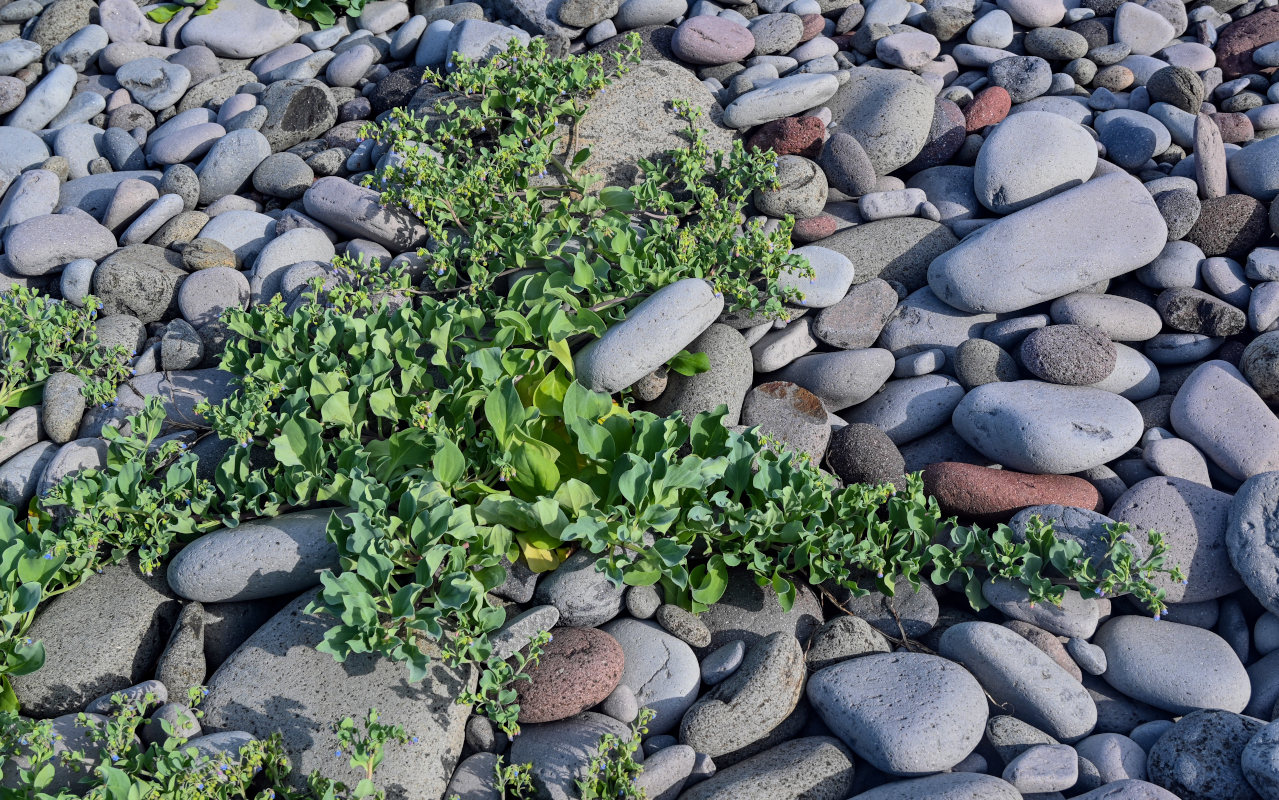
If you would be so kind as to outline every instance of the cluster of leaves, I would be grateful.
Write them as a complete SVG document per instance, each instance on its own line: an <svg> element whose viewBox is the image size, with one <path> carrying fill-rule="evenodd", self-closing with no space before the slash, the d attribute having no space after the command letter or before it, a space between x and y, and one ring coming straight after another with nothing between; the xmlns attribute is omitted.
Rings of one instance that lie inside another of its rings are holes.
<svg viewBox="0 0 1279 800"><path fill-rule="evenodd" d="M587 110L586 100L638 61L639 41L633 37L614 53L610 63L598 53L564 59L547 58L545 39L517 45L485 63L471 63L458 53L453 55L453 72L440 80L434 114L396 108L390 119L363 132L392 154L384 167L366 178L367 185L380 189L383 202L407 207L423 219L434 245L422 254L427 261L429 286L442 293L492 294L502 277L510 284L507 308L528 314L530 326L545 340L558 340L581 333L598 335L646 293L686 277L709 279L733 307L781 317L784 303L802 299L780 276L811 277L811 269L803 258L789 253L790 222L768 233L755 221L747 225L742 203L755 189L776 184L776 159L770 152L746 151L739 140L729 152L710 152L696 111L681 103L673 110L688 123L689 144L660 160L641 160L641 178L631 187L609 186L590 194L599 177L580 173L590 160L590 148L574 148L576 126Z"/></svg>
<svg viewBox="0 0 1279 800"><path fill-rule="evenodd" d="M115 397L116 387L131 373L127 364L131 354L123 346L105 347L98 340L95 323L100 305L94 297L86 297L83 308L42 295L27 287L13 287L0 295L0 422L7 418L13 409L40 404L46 380L55 372L68 372L84 381L83 395L90 404L110 403Z"/></svg>
<svg viewBox="0 0 1279 800"><path fill-rule="evenodd" d="M300 19L313 21L323 28L328 28L335 24L339 16L359 17L367 0L267 0L268 6L274 9L286 11Z"/></svg>
<svg viewBox="0 0 1279 800"><path fill-rule="evenodd" d="M580 800L644 800L646 794L644 790L636 786L636 779L643 770L643 765L635 761L635 755L647 730L647 725L656 713L651 708L644 708L632 726L630 734L624 738L611 733L603 735L586 771L586 777L575 782Z"/></svg>
<svg viewBox="0 0 1279 800"><path fill-rule="evenodd" d="M0 710L16 711L17 705L7 676L27 674L44 665L43 645L25 637L39 604L75 587L104 565L135 555L142 569L148 573L158 566L175 540L193 537L226 521L214 513L216 498L212 484L196 476L197 460L184 441L190 434L161 437L165 414L161 397L150 397L141 411L127 420L124 430L109 426L102 430L108 444L105 468L85 470L56 484L45 496L35 499L23 518L7 507L0 508Z"/></svg>
<svg viewBox="0 0 1279 800"><path fill-rule="evenodd" d="M0 768L11 770L12 788L0 787L0 800L181 800L384 800L386 793L374 784L374 771L384 758L384 747L391 742L406 744L416 741L400 727L381 724L376 709L370 709L361 731L351 717L334 724L358 779L354 787L313 773L307 777L305 790L291 787L291 766L278 734L246 743L235 752L203 753L174 731L168 720L162 721L163 741L143 746L137 736L149 710L159 704L154 695L131 699L120 693L114 696L111 713L104 718L97 715L79 714L75 724L88 746L74 750L55 729L52 721L27 719L11 712L0 712Z"/></svg>
<svg viewBox="0 0 1279 800"><path fill-rule="evenodd" d="M206 15L217 9L220 0L176 0L176 2L168 2L157 5L146 12L146 16L153 21L162 24L167 23L185 8L194 8L193 16L199 16Z"/></svg>
<svg viewBox="0 0 1279 800"><path fill-rule="evenodd" d="M70 587L97 564L138 548L146 566L157 563L175 536L192 537L215 525L319 506L342 506L327 527L341 558L311 608L336 618L320 648L339 659L374 651L407 664L413 680L426 674L428 653L481 668L479 689L462 697L514 733L518 714L511 687L525 665L496 655L488 636L506 622L506 611L491 598L516 560L539 572L555 569L575 550L594 554L597 567L620 585L662 585L667 600L700 612L723 596L732 570L745 572L790 607L802 583L891 592L897 577L956 584L979 605L982 573L1021 580L1036 600L1059 600L1065 588L1048 570L1088 591L1131 592L1158 610L1163 595L1150 584L1165 555L1156 537L1144 560L1117 536L1103 565L1084 560L1077 546L1040 529L1019 544L1008 530L951 529L952 546L941 544L947 523L916 475L904 487L839 486L808 460L772 446L756 431L731 432L718 412L662 418L577 383L571 342L601 335L646 296L680 278L712 280L731 310L773 316L801 297L783 287L810 269L789 251L787 224L772 234L742 223L745 198L776 181L771 159L741 150L711 156L690 113L689 147L649 163L636 185L589 192L591 180L576 173L589 159L571 144L582 93L600 90L609 77L598 54L552 61L539 42L484 65L456 62L432 123L402 114L374 132L395 166L380 173L385 198L421 213L434 242L418 254L429 266L422 289L411 289L401 273L374 263L344 260L300 299L232 310L224 317L233 334L220 365L238 378L242 391L200 411L217 437L234 444L219 461L212 484L196 478L195 459L175 440L158 446L164 410L154 401L124 435L112 432L109 465L67 479L10 538L22 543L18 558L66 559L48 582L18 576L13 586ZM30 610L5 635L20 643ZM633 37L617 69L639 49Z"/></svg>

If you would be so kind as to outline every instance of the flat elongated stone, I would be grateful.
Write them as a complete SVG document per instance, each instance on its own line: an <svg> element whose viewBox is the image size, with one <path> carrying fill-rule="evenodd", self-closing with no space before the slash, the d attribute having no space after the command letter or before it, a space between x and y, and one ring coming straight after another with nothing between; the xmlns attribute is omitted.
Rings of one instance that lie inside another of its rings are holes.
<svg viewBox="0 0 1279 800"><path fill-rule="evenodd" d="M939 654L963 664L973 674L997 704L1009 703L1014 710L1012 715L1062 741L1071 742L1082 738L1092 731L1097 721L1097 707L1085 689L1050 657L1014 631L991 622L963 622L947 629L940 639Z"/></svg>
<svg viewBox="0 0 1279 800"><path fill-rule="evenodd" d="M77 214L48 214L27 219L11 228L6 239L6 249L11 269L19 275L37 276L43 275L79 258L101 259L114 251L116 246L115 238L110 230L88 216Z"/></svg>
<svg viewBox="0 0 1279 800"><path fill-rule="evenodd" d="M713 323L723 310L724 301L706 281L690 278L663 287L633 309L625 320L609 329L601 338L589 344L576 354L575 361L579 380L596 391L615 392L627 387L675 356Z"/></svg>
<svg viewBox="0 0 1279 800"><path fill-rule="evenodd" d="M326 526L333 512L330 508L292 513L275 518L215 531L200 538L180 552L168 566L167 578L174 591L185 598L202 602L226 602L257 599L292 593L318 584L321 570L338 568L336 547L326 537Z"/></svg>
<svg viewBox="0 0 1279 800"><path fill-rule="evenodd" d="M1167 241L1167 225L1149 193L1138 181L1123 173L1112 173L1095 179L987 225L933 261L928 270L928 281L935 295L953 307L973 312L1011 312L1048 301L1142 267L1159 255Z"/></svg>
<svg viewBox="0 0 1279 800"><path fill-rule="evenodd" d="M841 86L833 74L795 74L780 79L741 95L725 108L723 119L725 127L744 129L795 114L822 104L831 98Z"/></svg>

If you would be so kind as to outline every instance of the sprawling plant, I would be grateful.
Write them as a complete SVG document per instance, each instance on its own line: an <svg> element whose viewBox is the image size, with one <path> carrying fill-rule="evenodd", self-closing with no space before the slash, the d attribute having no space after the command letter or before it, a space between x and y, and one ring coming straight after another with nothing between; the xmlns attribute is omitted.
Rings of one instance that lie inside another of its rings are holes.
<svg viewBox="0 0 1279 800"><path fill-rule="evenodd" d="M84 396L91 405L114 401L116 386L129 375L128 361L131 354L123 346L105 347L98 340L95 325L100 304L94 297L86 297L84 308L46 297L29 288L13 287L0 294L0 423L10 415L12 409L40 404L45 382L54 372L67 372L85 381Z"/></svg>
<svg viewBox="0 0 1279 800"><path fill-rule="evenodd" d="M514 733L518 714L511 685L538 651L541 636L510 660L495 653L489 636L507 621L493 595L516 560L541 573L584 551L616 585L662 585L667 600L700 612L721 598L734 569L769 587L788 608L803 584L892 592L897 578L958 585L980 606L980 582L988 574L1022 581L1035 601L1059 601L1068 583L1088 592L1131 593L1158 613L1164 596L1150 581L1164 566L1163 542L1153 533L1143 559L1117 531L1104 561L1095 563L1039 525L1020 543L1004 525L993 531L953 525L913 475L904 487L840 486L807 459L770 445L756 430L732 431L723 424L724 411L664 417L631 408L627 396L596 393L575 380L574 346L602 334L650 294L679 279L704 279L724 295L728 310L775 318L801 296L789 287L812 271L789 247L789 222L772 231L745 221L744 200L777 180L772 156L743 150L710 154L690 108L675 109L688 121L688 147L646 162L635 185L594 191L573 131L587 98L633 61L639 46L634 38L609 68L598 54L553 61L539 41L478 66L457 58L432 112L399 112L367 132L377 140L383 165L370 179L387 201L419 213L430 235L424 280L414 288L402 270L341 258L301 298L230 310L224 318L233 334L220 362L241 384L238 394L200 410L215 436L231 444L211 484L196 477L194 457L176 442L156 447L164 410L153 401L123 435L113 432L108 466L67 478L49 497L36 500L24 528L0 518L0 577L20 589L0 649L20 669L33 664L35 644L22 641L36 600L75 582L98 563L138 549L146 566L159 562L175 537L191 538L216 525L315 507L345 507L327 526L341 559L310 608L335 618L320 648L339 659L374 651L407 664L412 680L424 676L432 649L451 663L480 666L478 689L461 697ZM51 575L21 571L34 560L58 563Z"/></svg>

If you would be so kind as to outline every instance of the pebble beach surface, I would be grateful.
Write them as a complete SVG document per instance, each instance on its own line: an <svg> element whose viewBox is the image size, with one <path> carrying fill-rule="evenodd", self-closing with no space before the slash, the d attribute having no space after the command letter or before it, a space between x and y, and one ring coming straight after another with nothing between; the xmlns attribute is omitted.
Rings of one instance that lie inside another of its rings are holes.
<svg viewBox="0 0 1279 800"><path fill-rule="evenodd" d="M339 565L324 528L331 510L302 511L204 535L151 577L121 564L46 604L29 634L47 646L47 666L12 682L22 712L77 737L76 713L105 711L104 695L132 687L168 698L146 730L167 719L212 754L279 731L299 773L336 771L329 721L375 707L419 736L415 748L390 750L378 780L396 800L499 800L494 763L531 763L538 798L572 799L602 733L625 735L642 708L652 709L639 781L651 800L1279 800L1279 553L1279 7L1274 0L506 0L375 0L324 30L256 0L221 0L214 12L154 23L134 0L0 0L0 292L27 286L74 305L99 298L98 337L136 353L114 408L86 408L77 378L54 376L38 405L0 422L0 500L20 508L68 474L105 463L103 430L159 394L175 424L235 389L215 366L227 335L221 311L297 297L342 252L413 265L426 228L405 208L384 208L360 180L391 157L359 130L397 107L426 112L435 98L421 78L458 52L477 60L540 36L559 54L616 49L619 34L640 33L643 61L596 98L577 128L596 172L625 185L630 164L681 144L674 99L705 108L709 143L774 149L780 182L750 199L767 226L794 217L793 247L813 265L813 279L785 276L804 296L783 322L732 314L704 280L667 285L575 357L579 381L604 392L635 386L640 406L665 414L728 407L727 425L757 426L847 482L886 483L918 470L946 513L1025 534L1036 514L1091 554L1104 554L1108 523L1161 531L1186 580L1163 582L1171 607L1161 620L1130 599L1068 594L1061 607L1030 603L1021 584L988 580L982 613L946 585L852 598L801 587L790 611L741 573L711 610L694 617L648 587L616 588L580 552L548 576L515 564L496 594L510 605L496 647L512 654L543 630L555 635L520 692L522 733L512 741L455 699L474 678L435 660L424 682L408 685L401 665L361 656L341 664L315 649L332 619L305 614L322 570ZM680 350L707 354L711 370L690 377L661 369ZM209 686L200 721L180 701L196 685Z"/></svg>

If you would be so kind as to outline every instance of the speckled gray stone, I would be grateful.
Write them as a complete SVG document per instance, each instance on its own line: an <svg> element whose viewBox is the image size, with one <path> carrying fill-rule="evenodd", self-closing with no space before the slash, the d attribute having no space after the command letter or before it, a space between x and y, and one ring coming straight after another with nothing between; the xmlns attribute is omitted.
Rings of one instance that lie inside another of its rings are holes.
<svg viewBox="0 0 1279 800"><path fill-rule="evenodd" d="M1094 641L1106 654L1107 670L1102 676L1106 682L1135 699L1176 714L1186 714L1197 709L1214 708L1237 712L1243 710L1248 701L1251 689L1248 676L1238 658L1226 642L1214 633L1197 627L1140 616L1122 616L1113 618L1100 628Z"/></svg>
<svg viewBox="0 0 1279 800"><path fill-rule="evenodd" d="M906 652L871 654L847 660L816 672L809 680L807 695L820 717L854 752L878 769L896 776L916 776L947 770L968 755L981 739L986 723L986 708L982 687L974 677L956 663L931 655Z"/></svg>

